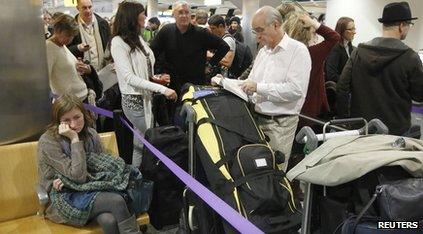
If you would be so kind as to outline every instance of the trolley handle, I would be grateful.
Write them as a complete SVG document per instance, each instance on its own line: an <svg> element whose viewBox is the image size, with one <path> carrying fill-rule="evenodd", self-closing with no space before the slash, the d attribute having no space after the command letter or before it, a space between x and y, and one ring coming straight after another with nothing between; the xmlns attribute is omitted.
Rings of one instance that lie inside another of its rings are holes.
<svg viewBox="0 0 423 234"><path fill-rule="evenodd" d="M365 122L367 121L363 118L348 118L344 119L335 119L330 121L329 123L332 124L338 124L355 123Z"/></svg>
<svg viewBox="0 0 423 234"><path fill-rule="evenodd" d="M325 124L323 127L323 141L326 141L326 129L329 125L334 124L341 124L363 122L365 126L364 127L364 135L367 135L368 133L368 129L369 129L367 120L363 118L350 118L346 119L338 119L332 120L326 123Z"/></svg>
<svg viewBox="0 0 423 234"><path fill-rule="evenodd" d="M181 112L180 110L180 115L184 120L185 118L185 123L194 123L196 120L196 114L193 108L190 104L186 103L182 106Z"/></svg>

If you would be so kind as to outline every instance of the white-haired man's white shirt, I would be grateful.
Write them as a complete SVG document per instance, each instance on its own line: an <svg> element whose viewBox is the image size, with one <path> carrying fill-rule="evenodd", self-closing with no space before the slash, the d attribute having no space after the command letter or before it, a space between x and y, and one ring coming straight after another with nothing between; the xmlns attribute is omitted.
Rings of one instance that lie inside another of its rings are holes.
<svg viewBox="0 0 423 234"><path fill-rule="evenodd" d="M272 49L266 46L261 49L256 58L251 72L248 79L257 83L255 111L259 113L272 116L284 114L289 115L294 115L299 114L304 103L307 92L311 68L311 60L309 52L305 45L291 38L285 33L282 39L275 48Z"/></svg>

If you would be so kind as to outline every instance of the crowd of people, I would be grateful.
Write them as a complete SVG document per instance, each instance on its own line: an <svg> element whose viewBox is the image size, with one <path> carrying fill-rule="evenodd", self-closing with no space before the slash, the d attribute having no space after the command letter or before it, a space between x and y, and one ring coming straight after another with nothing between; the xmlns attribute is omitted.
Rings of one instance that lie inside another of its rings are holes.
<svg viewBox="0 0 423 234"><path fill-rule="evenodd" d="M191 20L191 7L186 1L179 1L173 4L172 10L175 23L162 24L156 17L150 18L145 29L145 9L142 4L134 1L121 2L111 24L93 12L92 0L77 0L78 13L75 17L59 13L44 13L48 70L51 91L54 97L52 121L46 133L40 138L39 151L40 182L51 195L67 187L60 178L66 177L79 183L88 182L86 161L91 153L102 154L102 148L90 114L81 103L98 104L106 95L97 73L109 63L113 63L119 94L115 96L128 120L142 133L152 127L157 113L152 108L155 97L163 95L167 100L164 111L170 116L170 124L180 104L179 99L184 84L209 85L210 78L218 74L239 80L241 89L251 97L258 125L269 138L269 143L273 149L281 151L286 157L284 164L278 165L282 171L287 169L295 134L298 128L310 124L299 119L299 113L315 118L352 117L379 118L387 125L391 134L402 135L410 128L410 113L412 100L423 102L423 68L417 53L402 42L416 19L412 17L409 5L405 2L387 4L379 21L382 25L383 34L369 42L360 44L356 49L352 44L356 31L354 20L348 17L341 17L333 30L320 21L288 2L276 8L266 6L259 9L253 16L251 24L252 32L261 48L250 65L243 66L242 75L231 73L231 67L240 64L239 57L248 52L244 44L240 19L236 16L228 19L218 15L208 16L207 12L199 11ZM56 202L50 204L47 217L56 222L71 224L83 224L93 219L99 222L105 233L139 233L134 218L127 209L125 202L118 193L93 191L73 194L77 199L67 201L80 204L83 199L85 207L90 207L89 212L82 217L82 211L73 216L65 216L59 211L63 207ZM133 166L139 167L142 162L142 143L134 139ZM101 131L101 124L97 121L97 130Z"/></svg>

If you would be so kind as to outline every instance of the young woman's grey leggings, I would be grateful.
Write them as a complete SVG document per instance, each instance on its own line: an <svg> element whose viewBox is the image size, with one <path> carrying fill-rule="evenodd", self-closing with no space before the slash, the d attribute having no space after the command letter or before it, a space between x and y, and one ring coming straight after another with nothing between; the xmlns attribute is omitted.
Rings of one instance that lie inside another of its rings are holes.
<svg viewBox="0 0 423 234"><path fill-rule="evenodd" d="M106 192L100 192L96 197L94 201L92 210L90 215L90 219L95 219L99 224L102 228L105 234L114 233L119 233L118 223L129 218L131 215L128 209L124 198L120 195L116 193Z"/></svg>

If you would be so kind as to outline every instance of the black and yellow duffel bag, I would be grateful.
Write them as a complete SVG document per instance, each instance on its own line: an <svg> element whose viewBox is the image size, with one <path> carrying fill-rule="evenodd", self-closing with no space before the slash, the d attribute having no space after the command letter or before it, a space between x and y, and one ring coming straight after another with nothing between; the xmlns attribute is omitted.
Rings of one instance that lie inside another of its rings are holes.
<svg viewBox="0 0 423 234"><path fill-rule="evenodd" d="M191 105L196 115L195 133L193 141L198 164L204 171L209 188L241 214L266 233L288 233L297 231L301 222L301 217L296 207L298 203L293 196L292 190L284 172L279 170L276 164L275 154L266 141L263 133L258 127L246 102L240 98L220 88L202 86L186 85L182 92L182 101ZM235 231L224 221L224 228L227 233Z"/></svg>

